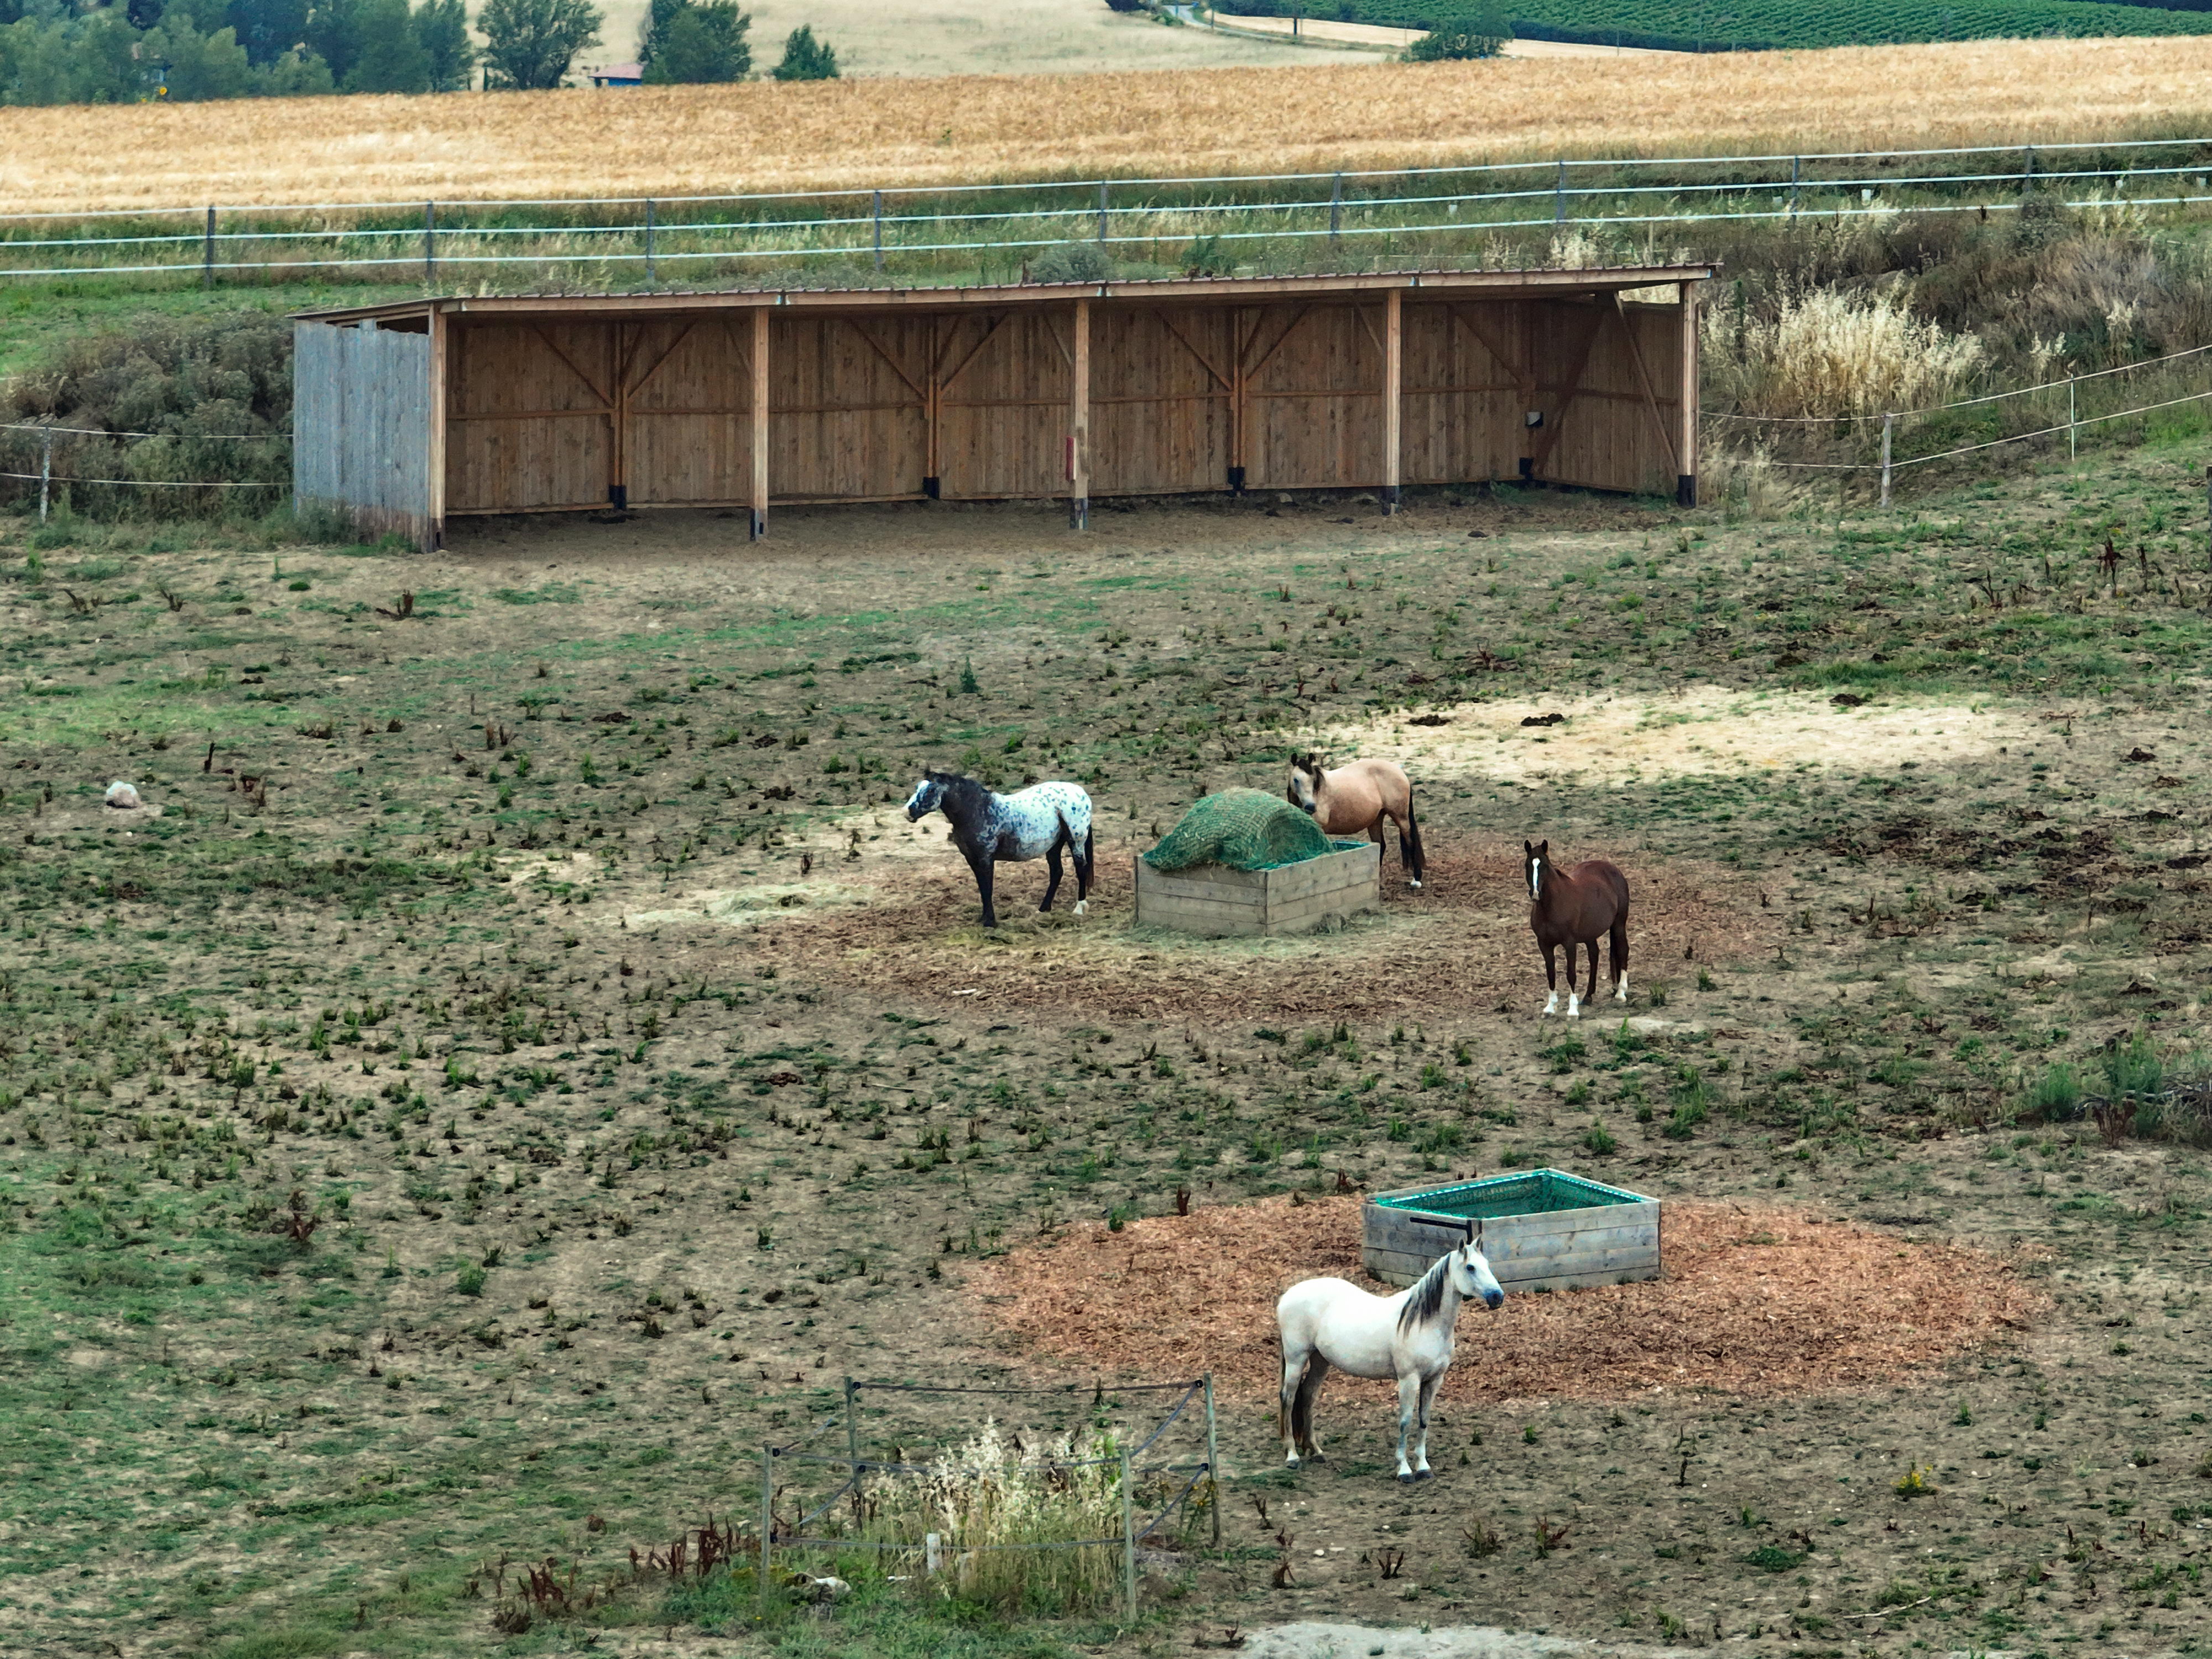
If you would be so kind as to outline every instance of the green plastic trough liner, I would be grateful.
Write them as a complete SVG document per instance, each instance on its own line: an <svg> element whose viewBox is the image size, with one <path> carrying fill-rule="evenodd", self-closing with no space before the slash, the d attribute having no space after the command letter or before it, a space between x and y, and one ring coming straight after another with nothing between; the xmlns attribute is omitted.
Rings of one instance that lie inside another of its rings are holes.
<svg viewBox="0 0 2212 1659"><path fill-rule="evenodd" d="M1370 1273L1389 1284L1409 1285L1440 1256L1471 1236L1481 1246L1501 1286L1509 1292L1625 1283L1657 1278L1661 1268L1661 1205L1659 1200L1549 1168L1436 1187L1401 1190L1371 1196L1363 1205L1363 1262Z"/></svg>

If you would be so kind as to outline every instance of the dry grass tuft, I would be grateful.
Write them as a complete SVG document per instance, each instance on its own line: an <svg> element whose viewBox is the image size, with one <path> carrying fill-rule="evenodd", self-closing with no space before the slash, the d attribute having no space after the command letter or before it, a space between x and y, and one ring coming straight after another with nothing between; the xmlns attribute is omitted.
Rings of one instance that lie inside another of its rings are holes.
<svg viewBox="0 0 2212 1659"><path fill-rule="evenodd" d="M1859 294L1820 287L1784 293L1772 316L1739 319L1722 307L1705 312L1708 375L1725 386L1728 405L1744 412L1790 418L1825 418L1933 406L1952 397L1984 360L1984 343L1975 335L1955 335L1912 313L1908 298L1899 291Z"/></svg>
<svg viewBox="0 0 2212 1659"><path fill-rule="evenodd" d="M2026 1328L2043 1301L2003 1261L1972 1249L1918 1243L1796 1209L1668 1202L1664 1224L1665 1277L1658 1281L1561 1294L1511 1296L1498 1315L1462 1314L1459 1360L1443 1389L1454 1399L1621 1398L1659 1389L1794 1395L1884 1384ZM1151 1376L1195 1376L1211 1368L1224 1390L1249 1400L1273 1399L1280 1371L1273 1304L1283 1289L1303 1278L1332 1274L1368 1283L1358 1262L1359 1199L1334 1197L1293 1204L1288 1198L1133 1221L1116 1234L1098 1224L981 1266L969 1282L984 1319L1020 1339L1036 1358ZM1381 1400L1389 1384L1348 1382Z"/></svg>
<svg viewBox="0 0 2212 1659"><path fill-rule="evenodd" d="M381 96L0 110L0 196L27 209L694 192L947 184L1044 176L1381 167L1519 157L2038 142L2167 134L2200 124L2212 77L2212 37L2152 40L1995 41L1793 52L1549 59L1418 66L1384 64L792 83L423 97Z"/></svg>

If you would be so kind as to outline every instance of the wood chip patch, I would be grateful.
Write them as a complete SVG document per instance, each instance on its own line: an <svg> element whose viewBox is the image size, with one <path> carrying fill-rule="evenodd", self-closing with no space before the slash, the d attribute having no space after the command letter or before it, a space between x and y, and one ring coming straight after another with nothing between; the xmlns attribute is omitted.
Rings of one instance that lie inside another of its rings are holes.
<svg viewBox="0 0 2212 1659"><path fill-rule="evenodd" d="M1656 1281L1563 1293L1511 1295L1498 1313L1463 1310L1456 1360L1443 1388L1448 1398L1497 1401L1523 1398L1628 1398L1662 1389L1760 1395L1816 1394L1887 1384L1965 1352L2010 1340L2043 1310L2043 1299L2002 1259L1971 1248L1913 1241L1796 1209L1668 1201L1664 1212L1664 1278ZM967 1285L980 1321L1018 1340L1041 1370L1080 1367L1153 1379L1215 1373L1218 1388L1236 1398L1273 1401L1280 1368L1273 1306L1281 1291L1303 1278L1334 1274L1378 1289L1359 1269L1359 1200L1330 1197L1295 1205L1287 1198L1134 1221L1117 1234L1099 1224L979 1266Z"/></svg>

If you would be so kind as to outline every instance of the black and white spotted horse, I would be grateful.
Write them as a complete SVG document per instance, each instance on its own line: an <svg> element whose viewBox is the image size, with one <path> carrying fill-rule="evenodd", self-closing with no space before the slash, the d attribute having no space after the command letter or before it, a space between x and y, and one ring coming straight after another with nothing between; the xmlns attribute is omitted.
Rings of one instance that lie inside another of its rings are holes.
<svg viewBox="0 0 2212 1659"><path fill-rule="evenodd" d="M1048 912L1062 878L1061 850L1072 857L1079 889L1074 914L1084 915L1093 876L1092 807L1086 792L1073 782L1048 781L1009 795L997 794L978 781L956 774L927 772L905 805L910 822L941 809L951 826L952 839L973 872L981 900L983 927L997 927L994 896L995 863L1048 860L1049 876L1040 910Z"/></svg>

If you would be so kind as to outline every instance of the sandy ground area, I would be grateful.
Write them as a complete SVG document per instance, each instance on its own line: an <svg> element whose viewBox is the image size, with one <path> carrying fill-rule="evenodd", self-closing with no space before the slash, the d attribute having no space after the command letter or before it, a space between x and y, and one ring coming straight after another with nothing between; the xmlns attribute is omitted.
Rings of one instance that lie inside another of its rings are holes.
<svg viewBox="0 0 2212 1659"><path fill-rule="evenodd" d="M1752 692L1708 685L1686 687L1671 699L1601 697L1463 703L1422 715L1317 727L1305 736L1334 764L1358 757L1395 760L1419 777L1459 776L1528 785L1648 782L1668 776L1801 769L1887 770L1909 763L1943 766L2036 744L2041 735L2034 723L2017 714L1925 702L1837 703L1827 693Z"/></svg>

